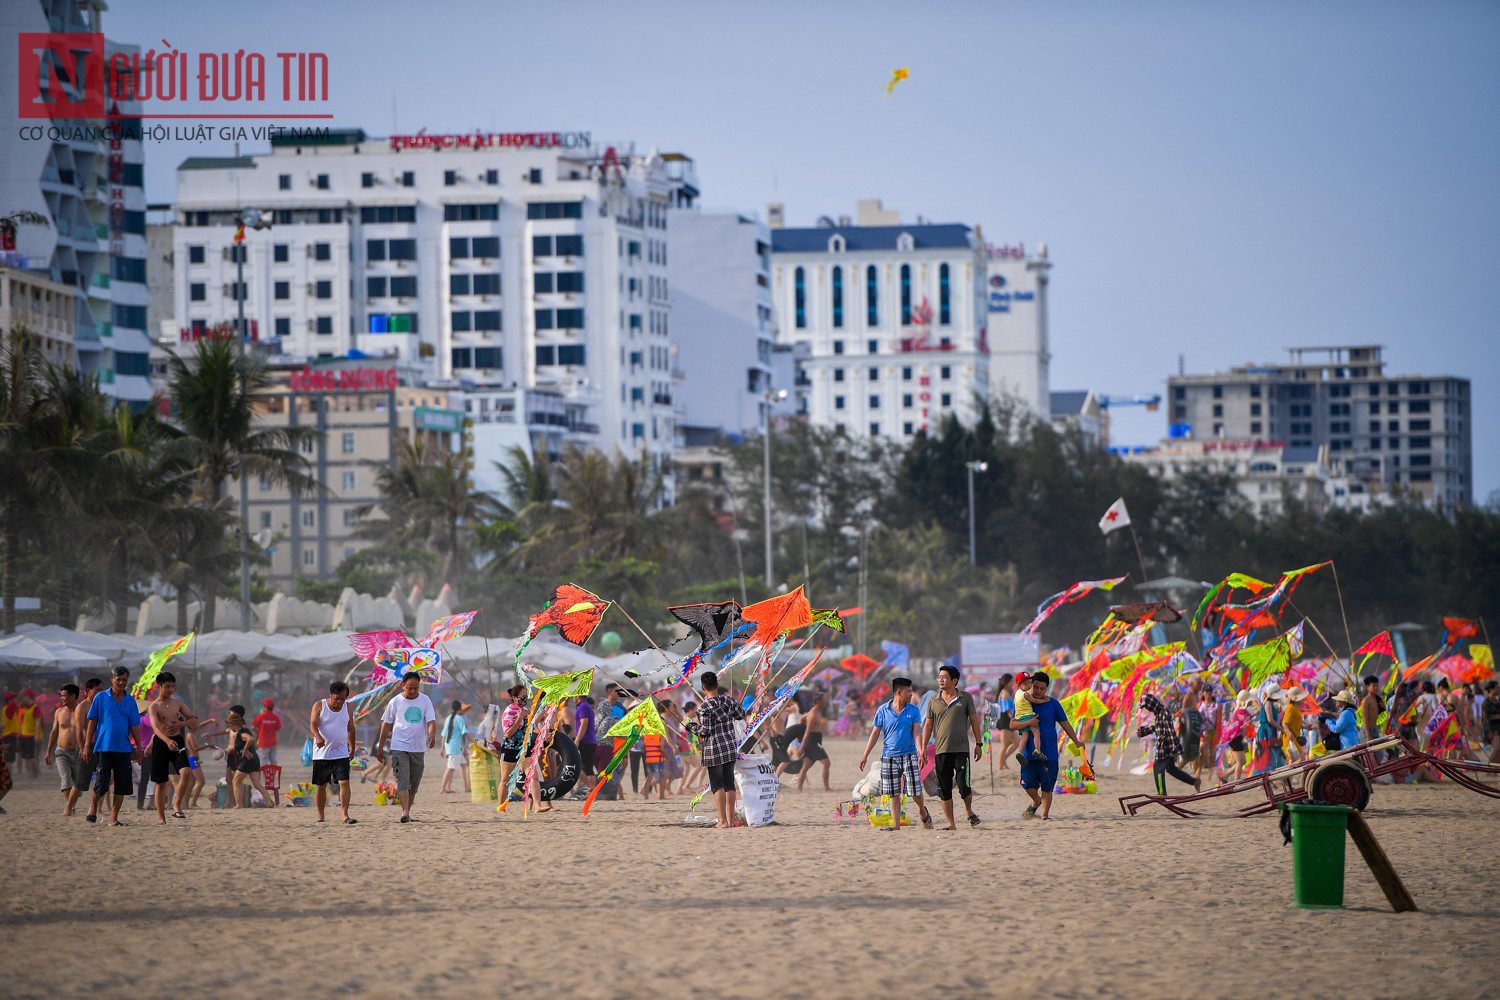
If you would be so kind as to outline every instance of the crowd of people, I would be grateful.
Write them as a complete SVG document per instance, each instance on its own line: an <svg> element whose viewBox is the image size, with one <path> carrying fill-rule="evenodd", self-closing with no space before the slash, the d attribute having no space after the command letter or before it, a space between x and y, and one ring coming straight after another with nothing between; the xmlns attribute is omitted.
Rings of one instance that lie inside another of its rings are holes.
<svg viewBox="0 0 1500 1000"><path fill-rule="evenodd" d="M696 693L686 688L653 694L666 731L639 739L596 798L697 796L707 784L722 828L735 826L733 762L741 752L766 752L783 787L800 791L813 776L830 792L830 738L867 741L858 763L862 773L879 745L878 787L900 810L903 798L914 798L922 826L933 827L921 775L930 761L946 830L956 828L955 793L970 825L977 825L970 768L989 747L1001 772L1017 763L1020 784L1030 800L1022 817L1049 819L1063 735L1082 756L1079 734L1050 690L1052 679L1043 671L1000 678L997 684L961 686L959 668L943 666L932 689L919 690L910 678L895 677L871 700L852 682L830 689L814 685L790 699L747 744L734 725L745 716L740 700L721 690L714 673L699 675ZM225 768L209 806L231 810L273 802L284 721L273 698L262 698L256 716L215 689L202 718L177 694L175 676L161 672L144 706L130 693L130 671L119 666L106 684L96 677L39 698L31 689L4 694L0 800L13 784L11 766L27 778L40 778L40 767L55 768L67 817L87 790L86 822L121 826L120 807L133 794L144 811L149 787L158 823L186 819L207 785L208 753ZM1147 745L1157 792L1165 795L1168 777L1200 789L1205 776L1227 782L1396 734L1435 756L1454 757L1478 747L1500 763L1500 683L1401 682L1387 695L1375 676L1323 693L1310 713L1308 693L1298 686L1239 691L1193 678L1176 693L1144 695L1139 708L1149 719L1134 732ZM349 685L337 681L309 707L305 728L317 821L324 824L331 792L338 797L340 824L358 823L349 813L354 771L364 765L359 782L393 778L403 823L409 823L430 750L441 747L444 772L439 795L470 791L469 745L485 742L501 759L499 788L510 790L514 769L522 765L531 694L523 684L510 688L485 716L496 724L469 724L473 705L454 698L441 718L416 674L405 677L382 709L369 752L360 743ZM645 695L609 682L598 701L591 695L565 701L557 722L578 748L581 766L573 798L587 798L625 741L606 735ZM531 782L532 809L550 811Z"/></svg>

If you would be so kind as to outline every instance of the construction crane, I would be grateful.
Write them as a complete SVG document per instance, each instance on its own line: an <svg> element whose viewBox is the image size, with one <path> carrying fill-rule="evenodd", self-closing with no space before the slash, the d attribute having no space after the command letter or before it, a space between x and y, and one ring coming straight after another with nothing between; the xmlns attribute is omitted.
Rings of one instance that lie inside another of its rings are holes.
<svg viewBox="0 0 1500 1000"><path fill-rule="evenodd" d="M1110 396L1101 394L1096 397L1100 411L1100 443L1107 448L1110 443L1110 421L1109 412L1112 407L1133 406L1144 406L1148 412L1157 412L1162 400L1161 394L1126 396Z"/></svg>

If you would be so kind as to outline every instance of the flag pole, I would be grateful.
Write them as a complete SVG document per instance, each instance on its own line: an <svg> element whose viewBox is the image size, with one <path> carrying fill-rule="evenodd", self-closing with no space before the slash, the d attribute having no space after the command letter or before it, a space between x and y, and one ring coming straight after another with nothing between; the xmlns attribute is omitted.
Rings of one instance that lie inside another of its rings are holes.
<svg viewBox="0 0 1500 1000"><path fill-rule="evenodd" d="M1148 577L1141 547L1132 522L1127 524L1133 541L1142 573L1142 582L1143 584L1150 578Z"/></svg>

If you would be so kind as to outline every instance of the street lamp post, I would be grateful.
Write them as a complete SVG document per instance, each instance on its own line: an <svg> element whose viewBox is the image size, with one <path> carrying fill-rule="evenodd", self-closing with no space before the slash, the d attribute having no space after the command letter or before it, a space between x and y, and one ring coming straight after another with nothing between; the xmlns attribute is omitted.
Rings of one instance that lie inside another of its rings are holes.
<svg viewBox="0 0 1500 1000"><path fill-rule="evenodd" d="M773 403L786 399L788 395L787 389L773 390L768 387L762 394L765 424L763 434L764 462L765 571L767 588L775 592L772 522L771 449L771 410Z"/></svg>
<svg viewBox="0 0 1500 1000"><path fill-rule="evenodd" d="M249 632L251 623L249 555L248 546L248 482L242 462L238 471L240 524L239 531L241 631ZM248 249L243 242L238 242L236 255L237 269L236 295L238 308L237 329L241 387L242 393L248 393L248 384L245 353L248 336L245 313L245 300L247 296L244 274L244 267ZM242 227L258 230L271 229L271 213L252 209L244 211L241 216Z"/></svg>
<svg viewBox="0 0 1500 1000"><path fill-rule="evenodd" d="M974 478L975 473L984 473L988 467L987 462L981 461L969 461L965 463L967 474L969 525L969 559L971 566L977 565L975 513L975 501Z"/></svg>

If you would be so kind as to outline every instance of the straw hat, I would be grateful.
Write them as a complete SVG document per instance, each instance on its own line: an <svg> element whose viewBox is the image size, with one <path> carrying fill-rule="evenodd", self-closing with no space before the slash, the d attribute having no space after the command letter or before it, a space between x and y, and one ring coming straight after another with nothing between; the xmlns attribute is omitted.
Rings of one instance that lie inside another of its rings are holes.
<svg viewBox="0 0 1500 1000"><path fill-rule="evenodd" d="M1352 706L1356 704L1356 700L1353 694L1346 689L1336 693L1333 697L1336 702Z"/></svg>
<svg viewBox="0 0 1500 1000"><path fill-rule="evenodd" d="M1301 702L1307 698L1307 694L1303 688L1298 685L1294 685L1285 691L1289 700L1295 702Z"/></svg>
<svg viewBox="0 0 1500 1000"><path fill-rule="evenodd" d="M1254 692L1248 689L1239 692L1235 700L1236 707L1244 708L1256 702Z"/></svg>

